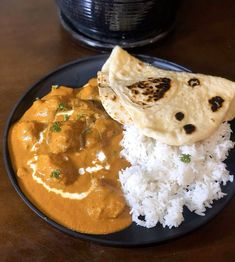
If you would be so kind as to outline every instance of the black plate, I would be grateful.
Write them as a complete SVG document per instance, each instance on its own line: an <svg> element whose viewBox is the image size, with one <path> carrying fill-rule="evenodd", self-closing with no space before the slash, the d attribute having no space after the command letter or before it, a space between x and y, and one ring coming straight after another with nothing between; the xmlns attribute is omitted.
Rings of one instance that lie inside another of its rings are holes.
<svg viewBox="0 0 235 262"><path fill-rule="evenodd" d="M79 233L69 229L55 222L46 216L30 202L21 190L18 184L10 159L8 150L7 139L10 126L21 117L24 112L31 106L36 97L42 97L50 91L52 84L61 84L74 87L75 88L84 85L90 78L94 77L107 58L107 55L100 55L93 57L87 58L70 63L63 66L46 76L31 87L18 101L10 115L5 128L4 135L4 148L3 150L6 169L10 180L18 194L20 195L23 200L33 211L51 225L64 232L73 236L109 245L126 246L131 246L144 245L156 243L182 236L190 232L208 222L220 212L233 196L235 192L235 182L229 183L223 188L223 192L227 193L227 195L213 204L213 208L208 209L205 216L199 216L189 212L185 207L184 212L185 220L180 227L171 229L165 228L159 225L151 229L147 229L136 225L134 223L126 229L117 233L102 235L92 235ZM189 71L188 69L173 63L161 59L144 56L138 56L143 60L161 68L179 71ZM235 149L232 149L226 162L231 174L235 174ZM231 122L233 131L235 131L235 121ZM235 137L233 134L233 141Z"/></svg>

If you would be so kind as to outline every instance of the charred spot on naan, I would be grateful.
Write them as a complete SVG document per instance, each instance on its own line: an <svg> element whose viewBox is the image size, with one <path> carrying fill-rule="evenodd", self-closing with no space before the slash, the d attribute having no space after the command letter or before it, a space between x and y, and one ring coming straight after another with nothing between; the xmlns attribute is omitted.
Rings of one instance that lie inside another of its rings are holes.
<svg viewBox="0 0 235 262"><path fill-rule="evenodd" d="M221 108L222 107L224 100L223 98L219 96L214 96L216 97L213 97L210 99L208 101L211 106L211 110L214 112L218 111L220 107Z"/></svg>
<svg viewBox="0 0 235 262"><path fill-rule="evenodd" d="M192 124L187 124L183 126L183 128L186 134L191 134L196 131L196 127Z"/></svg>
<svg viewBox="0 0 235 262"><path fill-rule="evenodd" d="M166 92L171 88L171 79L165 77L163 78L153 78L151 77L146 80L140 81L126 87L130 90L132 102L133 102L140 105L150 105L150 103L154 103L156 102L165 96Z"/></svg>
<svg viewBox="0 0 235 262"><path fill-rule="evenodd" d="M116 94L115 96L114 94L111 99L113 100L111 101L115 101L117 98Z"/></svg>
<svg viewBox="0 0 235 262"><path fill-rule="evenodd" d="M200 83L199 79L195 78L190 78L192 79L188 80L188 85L192 87L199 86L200 84Z"/></svg>
<svg viewBox="0 0 235 262"><path fill-rule="evenodd" d="M182 121L184 118L184 113L180 112L178 112L175 114L175 118L179 121Z"/></svg>

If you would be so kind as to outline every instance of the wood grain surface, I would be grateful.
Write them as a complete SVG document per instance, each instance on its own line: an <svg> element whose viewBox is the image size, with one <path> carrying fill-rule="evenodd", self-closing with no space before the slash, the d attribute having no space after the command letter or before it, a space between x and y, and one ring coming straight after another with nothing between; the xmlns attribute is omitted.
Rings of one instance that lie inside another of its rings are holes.
<svg viewBox="0 0 235 262"><path fill-rule="evenodd" d="M5 171L1 156L0 169L0 261L154 261L235 261L235 198L226 206L224 210L209 223L184 237L154 246L141 248L119 248L102 246L86 241L76 239L60 232L49 225L36 215L24 204L11 185ZM55 68L72 60L101 53L77 45L64 33L59 24L55 2L47 0L34 1L30 0L0 0L0 126L1 136L7 118L13 106L20 96L30 85ZM170 60L190 68L195 72L205 73L227 77L235 82L235 0L208 0L188 1L184 0L179 11L177 24L175 30L167 39L156 45L137 51L141 53L151 55Z"/></svg>

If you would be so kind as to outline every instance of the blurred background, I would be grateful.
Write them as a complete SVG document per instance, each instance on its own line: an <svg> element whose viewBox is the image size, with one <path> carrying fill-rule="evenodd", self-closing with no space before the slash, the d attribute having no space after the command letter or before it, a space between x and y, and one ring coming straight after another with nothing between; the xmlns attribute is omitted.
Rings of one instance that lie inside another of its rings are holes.
<svg viewBox="0 0 235 262"><path fill-rule="evenodd" d="M47 72L56 67L69 61L82 57L99 53L106 50L102 49L97 50L85 48L72 39L61 25L58 9L55 1L44 0L38 1L24 0L20 1L16 0L2 0L0 4L0 23L1 27L0 34L1 66L0 77L4 76L9 86L12 78L12 70L14 70L14 77L18 80L20 85L27 86ZM181 0L179 6L174 29L166 38L152 46L132 51L147 54L170 60L183 65L190 67L195 71L200 72L223 75L229 77L234 76L234 63L233 50L235 43L235 39L234 0L228 0L223 1L217 0L203 0L191 1ZM221 66L225 61L227 66Z"/></svg>
<svg viewBox="0 0 235 262"><path fill-rule="evenodd" d="M102 49L110 49L117 45L127 48L141 47L150 44L155 43L169 34L173 30L176 20L176 16L181 0L56 0L60 21L63 27L76 41L80 41L82 44Z"/></svg>

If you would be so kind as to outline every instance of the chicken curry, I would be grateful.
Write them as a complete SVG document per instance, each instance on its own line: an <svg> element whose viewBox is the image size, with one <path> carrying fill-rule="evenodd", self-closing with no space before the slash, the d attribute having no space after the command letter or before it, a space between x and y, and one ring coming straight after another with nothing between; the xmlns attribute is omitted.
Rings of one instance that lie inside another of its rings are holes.
<svg viewBox="0 0 235 262"><path fill-rule="evenodd" d="M52 86L51 92L42 98L35 101L18 122L13 125L9 134L9 146L12 163L20 186L30 201L49 217L67 227L80 232L95 234L103 234L115 232L123 229L131 224L131 218L128 207L125 201L118 178L118 171L128 166L128 162L120 156L121 147L119 143L122 138L122 126L110 118L103 108L99 98L96 80L92 79L82 89L76 89L60 86Z"/></svg>

